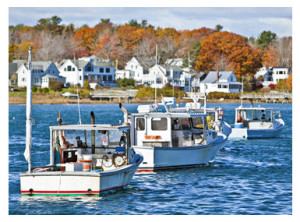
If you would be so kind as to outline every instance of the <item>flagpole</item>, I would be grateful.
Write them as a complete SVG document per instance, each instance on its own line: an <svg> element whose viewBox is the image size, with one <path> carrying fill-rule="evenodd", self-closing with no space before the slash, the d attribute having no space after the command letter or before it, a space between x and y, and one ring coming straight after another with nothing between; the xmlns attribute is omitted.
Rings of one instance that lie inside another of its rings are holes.
<svg viewBox="0 0 300 222"><path fill-rule="evenodd" d="M29 47L29 51L28 66L29 70L27 74L27 95L26 104L26 117L27 115L26 122L26 148L24 154L26 161L27 159L28 165L28 173L31 173L31 156L32 136L32 118L31 114L32 98L32 82L31 84L32 70L31 51L31 49L33 48Z"/></svg>

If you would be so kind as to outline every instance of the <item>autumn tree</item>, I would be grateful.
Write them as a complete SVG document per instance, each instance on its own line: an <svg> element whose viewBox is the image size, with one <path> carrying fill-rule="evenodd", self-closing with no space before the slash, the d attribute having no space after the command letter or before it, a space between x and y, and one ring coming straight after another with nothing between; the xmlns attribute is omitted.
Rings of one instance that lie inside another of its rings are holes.
<svg viewBox="0 0 300 222"><path fill-rule="evenodd" d="M110 32L107 32L102 35L99 36L96 45L95 49L96 48L94 52L97 56L102 57L108 60L111 60L116 58L118 53L120 55L119 48L120 41L117 35Z"/></svg>
<svg viewBox="0 0 300 222"><path fill-rule="evenodd" d="M292 90L292 73L291 73L286 81L286 84L289 89Z"/></svg>
<svg viewBox="0 0 300 222"><path fill-rule="evenodd" d="M82 28L77 31L74 36L74 40L75 42L78 46L82 46L86 51L89 55L92 52L95 46L96 40L96 30L97 29L93 28L85 27L87 28Z"/></svg>
<svg viewBox="0 0 300 222"><path fill-rule="evenodd" d="M201 43L201 46L198 58L197 59L195 69L203 71L210 71L216 69L216 64L220 62L220 60L226 61L226 66L232 68L237 77L243 76L247 74L254 74L262 65L260 56L257 50L249 46L245 37L235 34L227 32L216 32L206 37Z"/></svg>

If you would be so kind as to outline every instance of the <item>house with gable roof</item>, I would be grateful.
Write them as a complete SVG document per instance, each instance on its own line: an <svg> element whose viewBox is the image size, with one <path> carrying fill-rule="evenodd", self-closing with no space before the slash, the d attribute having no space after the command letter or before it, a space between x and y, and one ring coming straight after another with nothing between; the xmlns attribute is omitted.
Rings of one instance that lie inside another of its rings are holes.
<svg viewBox="0 0 300 222"><path fill-rule="evenodd" d="M69 60L64 60L59 64L60 75L66 77L66 83L73 85L80 84L83 88L84 82L86 79L89 83L91 88L95 88L97 84L106 85L110 85L114 84L115 78L115 68L110 61L104 60L94 55L93 56L80 58L76 60L67 59Z"/></svg>
<svg viewBox="0 0 300 222"><path fill-rule="evenodd" d="M214 92L237 93L241 91L242 87L242 83L238 82L236 77L234 73L231 71L211 71L207 74L203 74L201 75L199 80L200 80L198 84L192 84L195 85L199 85L199 91L202 93L207 92L205 93Z"/></svg>
<svg viewBox="0 0 300 222"><path fill-rule="evenodd" d="M124 70L116 70L116 79L133 78L136 82L138 84L142 83L142 80L146 72L144 68L139 62L137 58L133 57L126 63L125 68Z"/></svg>
<svg viewBox="0 0 300 222"><path fill-rule="evenodd" d="M163 88L165 84L169 82L172 85L181 87L181 82L180 78L183 73L183 71L180 67L176 66L168 65L159 65L157 64L155 65L149 69L149 74L144 75L144 77L142 81L142 84L151 86L153 88L157 87L158 88Z"/></svg>
<svg viewBox="0 0 300 222"><path fill-rule="evenodd" d="M32 86L43 87L49 87L49 84L50 80L54 79L61 82L65 83L65 78L59 76L59 71L55 64L53 62L49 61L36 61L32 62ZM27 77L29 70L27 63L23 63L19 68L17 71L18 79L18 86L21 87L26 87L27 85ZM47 78L43 78L41 77L46 77Z"/></svg>

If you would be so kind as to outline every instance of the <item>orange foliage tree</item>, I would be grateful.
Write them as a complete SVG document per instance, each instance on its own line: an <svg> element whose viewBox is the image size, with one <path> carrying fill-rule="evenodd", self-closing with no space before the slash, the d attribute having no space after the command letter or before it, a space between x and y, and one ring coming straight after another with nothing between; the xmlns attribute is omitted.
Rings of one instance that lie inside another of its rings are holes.
<svg viewBox="0 0 300 222"><path fill-rule="evenodd" d="M248 74L253 75L262 65L262 60L258 50L249 46L246 38L242 36L233 33L225 32L215 32L208 36L201 42L201 46L197 60L195 64L195 69L203 71L210 71L216 69L216 64L220 64L220 58L224 58L223 60L227 62L227 67L233 68L233 70L237 77L244 76Z"/></svg>
<svg viewBox="0 0 300 222"><path fill-rule="evenodd" d="M95 46L96 38L96 29L94 28L85 27L87 28L82 28L77 31L74 35L74 41L77 45L82 47L86 49L88 53L92 52Z"/></svg>
<svg viewBox="0 0 300 222"><path fill-rule="evenodd" d="M292 73L291 73L286 81L287 86L291 91L292 89Z"/></svg>
<svg viewBox="0 0 300 222"><path fill-rule="evenodd" d="M123 25L125 26L120 26L117 31L118 36L121 42L121 43L125 50L129 50L131 53L137 45L137 44L140 40L145 30L143 29L138 29L134 27L127 25Z"/></svg>

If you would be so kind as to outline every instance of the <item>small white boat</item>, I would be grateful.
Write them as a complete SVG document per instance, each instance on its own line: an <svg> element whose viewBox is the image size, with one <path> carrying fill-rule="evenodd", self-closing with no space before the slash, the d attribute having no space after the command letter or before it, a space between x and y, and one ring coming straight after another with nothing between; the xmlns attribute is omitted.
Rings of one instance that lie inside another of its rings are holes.
<svg viewBox="0 0 300 222"><path fill-rule="evenodd" d="M207 118L208 126L209 129L213 129L224 134L228 137L230 134L232 130L230 125L223 120L223 111L221 107L217 108L218 107L212 108L207 108L206 105L206 96L202 97L199 97L195 95L194 94L193 101L194 102L186 103L184 107L180 107L172 108L168 109L172 112L178 112L199 113L203 113L207 114ZM204 102L203 107L200 101L202 99Z"/></svg>
<svg viewBox="0 0 300 222"><path fill-rule="evenodd" d="M232 132L229 137L229 139L241 139L264 138L271 138L276 137L280 134L283 129L285 124L283 120L281 119L281 115L279 111L275 111L271 108L253 107L253 105L250 107L245 107L241 106L235 109L235 119L234 128L232 128ZM279 118L276 118L277 114Z"/></svg>
<svg viewBox="0 0 300 222"><path fill-rule="evenodd" d="M144 156L144 160L136 172L148 172L162 170L196 167L206 165L213 161L219 150L223 147L227 140L227 136L222 133L209 129L206 120L207 115L202 113L185 113L187 112L177 113L169 112L167 107L165 106L167 112L157 112L155 106L151 105L142 105L138 107L138 113L133 113L129 114L129 122L131 125L131 140L132 146L136 152ZM124 119L128 118L125 114Z"/></svg>
<svg viewBox="0 0 300 222"><path fill-rule="evenodd" d="M26 146L25 157L28 162L28 171L20 174L20 187L22 195L100 195L100 193L125 187L129 184L139 165L143 161L143 157L135 152L130 146L130 127L126 122L122 125L95 124L94 116L91 112L92 120L92 124L62 125L62 119L59 117L57 126L50 126L50 164L45 166L31 168L31 128L32 124L31 111L31 81L28 81L27 92ZM29 66L31 70L31 48L29 51ZM31 72L30 70L27 80L31 80Z"/></svg>

